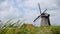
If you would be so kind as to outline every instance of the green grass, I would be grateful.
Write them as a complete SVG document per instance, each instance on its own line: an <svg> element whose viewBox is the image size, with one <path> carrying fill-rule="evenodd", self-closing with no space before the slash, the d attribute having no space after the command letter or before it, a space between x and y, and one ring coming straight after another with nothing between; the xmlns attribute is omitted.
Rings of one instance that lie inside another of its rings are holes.
<svg viewBox="0 0 60 34"><path fill-rule="evenodd" d="M19 20L15 23L12 22L14 21L8 20L6 24L1 28L0 29L0 34L60 34L60 26L46 26L42 27L44 26L40 27L35 27L34 25L30 24L23 24L22 26L18 23L20 23L20 20ZM21 27L20 28L20 26L21 26Z"/></svg>

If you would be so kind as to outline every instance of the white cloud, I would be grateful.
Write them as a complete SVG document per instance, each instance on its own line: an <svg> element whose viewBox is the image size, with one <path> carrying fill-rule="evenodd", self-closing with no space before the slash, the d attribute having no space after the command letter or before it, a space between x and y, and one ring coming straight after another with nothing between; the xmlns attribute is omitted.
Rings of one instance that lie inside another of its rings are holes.
<svg viewBox="0 0 60 34"><path fill-rule="evenodd" d="M55 21L55 18L56 20L60 20L60 19L57 19L60 18L60 15L59 14L60 12L59 11L60 11L60 9L59 9L59 0L25 0L25 1L21 1L21 0L6 0L6 1L0 4L0 9L3 8L3 10L0 11L0 16L8 18L8 15L9 17L19 17L22 16L22 11L24 11L23 14L24 15L24 19L26 19L26 21L32 22L39 15L38 3L40 3L42 9L42 12L45 8L48 8L47 12L51 14L51 22L53 22L53 24L56 23L57 21ZM22 8L24 9L22 10ZM15 4L16 3L16 4ZM57 15L57 16L56 16ZM55 22L54 21L55 21Z"/></svg>
<svg viewBox="0 0 60 34"><path fill-rule="evenodd" d="M0 18L6 18L4 19L12 18L16 17L16 18L21 16L22 14L18 9L13 6L11 2L8 1L10 0L6 0L6 1L0 4Z"/></svg>

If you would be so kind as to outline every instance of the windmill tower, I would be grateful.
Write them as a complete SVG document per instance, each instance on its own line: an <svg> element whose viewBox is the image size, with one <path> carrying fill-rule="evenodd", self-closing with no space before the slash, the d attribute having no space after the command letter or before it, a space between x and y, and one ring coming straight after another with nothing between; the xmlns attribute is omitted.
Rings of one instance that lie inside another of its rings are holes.
<svg viewBox="0 0 60 34"><path fill-rule="evenodd" d="M39 2L38 4L40 12L40 15L33 21L34 23L37 19L41 18L41 26L50 26L51 25L50 22L50 18L49 20L50 14L44 12L48 11L47 10L46 8L42 13L41 10Z"/></svg>

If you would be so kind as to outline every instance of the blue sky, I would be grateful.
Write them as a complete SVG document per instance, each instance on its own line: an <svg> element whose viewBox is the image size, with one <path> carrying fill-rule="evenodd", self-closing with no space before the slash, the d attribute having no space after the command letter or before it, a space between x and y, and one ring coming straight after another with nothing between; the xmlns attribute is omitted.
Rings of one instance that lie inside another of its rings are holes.
<svg viewBox="0 0 60 34"><path fill-rule="evenodd" d="M51 24L54 25L60 25L60 14L59 16L60 12L60 7L59 9L60 5L59 2L60 4L60 0L0 0L0 19L4 21L5 20L12 18L21 18L27 22L30 23L34 24L33 20L38 16L39 16L40 12L39 14L38 3L40 3L42 11L45 11L43 10L47 8L48 9L47 12L48 13L50 14ZM41 20L37 20L37 21L35 24L39 25L41 24L37 22L41 22L39 21Z"/></svg>

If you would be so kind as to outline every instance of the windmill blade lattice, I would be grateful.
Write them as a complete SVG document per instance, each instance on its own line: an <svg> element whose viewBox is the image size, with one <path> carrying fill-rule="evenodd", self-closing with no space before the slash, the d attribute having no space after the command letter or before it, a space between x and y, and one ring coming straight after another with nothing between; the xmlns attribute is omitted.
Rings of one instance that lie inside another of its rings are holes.
<svg viewBox="0 0 60 34"><path fill-rule="evenodd" d="M34 23L40 16L40 15L33 21Z"/></svg>
<svg viewBox="0 0 60 34"><path fill-rule="evenodd" d="M41 13L40 3L38 3L39 11L40 9L40 15Z"/></svg>
<svg viewBox="0 0 60 34"><path fill-rule="evenodd" d="M48 10L46 9L42 12L44 13Z"/></svg>

